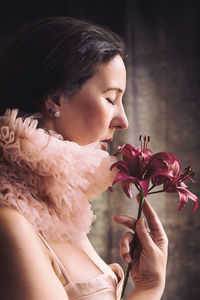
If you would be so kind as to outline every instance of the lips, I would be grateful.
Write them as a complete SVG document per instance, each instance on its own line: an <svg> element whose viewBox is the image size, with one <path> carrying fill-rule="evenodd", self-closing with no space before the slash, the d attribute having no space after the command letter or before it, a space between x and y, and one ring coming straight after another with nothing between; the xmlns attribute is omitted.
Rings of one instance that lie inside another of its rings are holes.
<svg viewBox="0 0 200 300"><path fill-rule="evenodd" d="M101 149L105 151L107 151L108 146L106 142L102 141L100 143L101 145Z"/></svg>
<svg viewBox="0 0 200 300"><path fill-rule="evenodd" d="M105 151L107 151L108 145L108 143L112 141L112 138L108 139L107 139L100 142L101 145L101 149Z"/></svg>

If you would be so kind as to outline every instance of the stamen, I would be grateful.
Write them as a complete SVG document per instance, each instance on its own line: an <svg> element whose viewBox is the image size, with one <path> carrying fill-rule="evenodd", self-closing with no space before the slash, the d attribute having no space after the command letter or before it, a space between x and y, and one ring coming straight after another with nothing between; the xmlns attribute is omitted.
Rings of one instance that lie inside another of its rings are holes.
<svg viewBox="0 0 200 300"><path fill-rule="evenodd" d="M188 179L189 179L191 178L187 175L185 176L180 180L179 179L179 183L183 182Z"/></svg>
<svg viewBox="0 0 200 300"><path fill-rule="evenodd" d="M144 152L145 152L146 149L148 144L150 141L150 136L148 136L144 135L143 138L143 143L142 140L142 135L140 135L139 138L140 143L141 147L141 151Z"/></svg>
<svg viewBox="0 0 200 300"><path fill-rule="evenodd" d="M194 177L195 173L191 167L190 166L184 169L185 171L183 174L183 178L178 182L182 182L188 179L189 180L193 180L190 178Z"/></svg>
<svg viewBox="0 0 200 300"><path fill-rule="evenodd" d="M186 168L185 169L184 175L187 175L192 174L193 171L191 167L190 166Z"/></svg>
<svg viewBox="0 0 200 300"><path fill-rule="evenodd" d="M147 137L146 147L147 149L147 146L150 141L150 136Z"/></svg>
<svg viewBox="0 0 200 300"><path fill-rule="evenodd" d="M147 146L147 138L145 134L144 139L144 152L146 150Z"/></svg>
<svg viewBox="0 0 200 300"><path fill-rule="evenodd" d="M140 135L139 138L141 149L142 152L142 135Z"/></svg>

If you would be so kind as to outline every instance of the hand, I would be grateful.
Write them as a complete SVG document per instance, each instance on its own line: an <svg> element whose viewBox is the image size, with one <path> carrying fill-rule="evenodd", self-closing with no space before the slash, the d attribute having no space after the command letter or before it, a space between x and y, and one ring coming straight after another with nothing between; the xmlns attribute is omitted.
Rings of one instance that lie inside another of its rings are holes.
<svg viewBox="0 0 200 300"><path fill-rule="evenodd" d="M125 233L125 234L120 241L120 250L121 256L126 264L132 263L131 274L132 278L135 284L135 289L158 289L162 293L164 287L166 271L167 253L167 247L168 243L166 235L158 217L155 212L145 199L143 206L143 212L146 218L149 228L149 230L145 224L145 219L140 219L137 221L133 218L126 216L116 216L112 219L118 223L124 225L132 230L136 231L139 242L137 243L133 242L135 235L130 232ZM131 250L130 244L133 243L133 248L136 243L137 245L132 250L133 256L130 252Z"/></svg>

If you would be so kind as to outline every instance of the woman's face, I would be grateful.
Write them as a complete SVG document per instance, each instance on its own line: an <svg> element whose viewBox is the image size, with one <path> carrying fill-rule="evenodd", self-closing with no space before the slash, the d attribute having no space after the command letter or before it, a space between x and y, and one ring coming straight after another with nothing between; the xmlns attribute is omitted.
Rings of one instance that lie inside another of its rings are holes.
<svg viewBox="0 0 200 300"><path fill-rule="evenodd" d="M115 130L124 129L128 127L128 123L122 102L122 98L126 85L126 69L121 56L117 55L107 63L100 66L92 78L89 79L71 101L61 97L60 104L60 118L55 120L55 130L62 135L65 140L73 141L81 145L85 145L97 141L112 139Z"/></svg>

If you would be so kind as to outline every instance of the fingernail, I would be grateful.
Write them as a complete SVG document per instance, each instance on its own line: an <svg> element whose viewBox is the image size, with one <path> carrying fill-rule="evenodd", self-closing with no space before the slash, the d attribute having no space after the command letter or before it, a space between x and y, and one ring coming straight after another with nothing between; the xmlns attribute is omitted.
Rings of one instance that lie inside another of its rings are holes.
<svg viewBox="0 0 200 300"><path fill-rule="evenodd" d="M124 218L124 216L120 215L114 215L113 218L120 219Z"/></svg>
<svg viewBox="0 0 200 300"><path fill-rule="evenodd" d="M119 215L120 216L114 216L112 217L113 221L120 222L124 221L124 217Z"/></svg>

